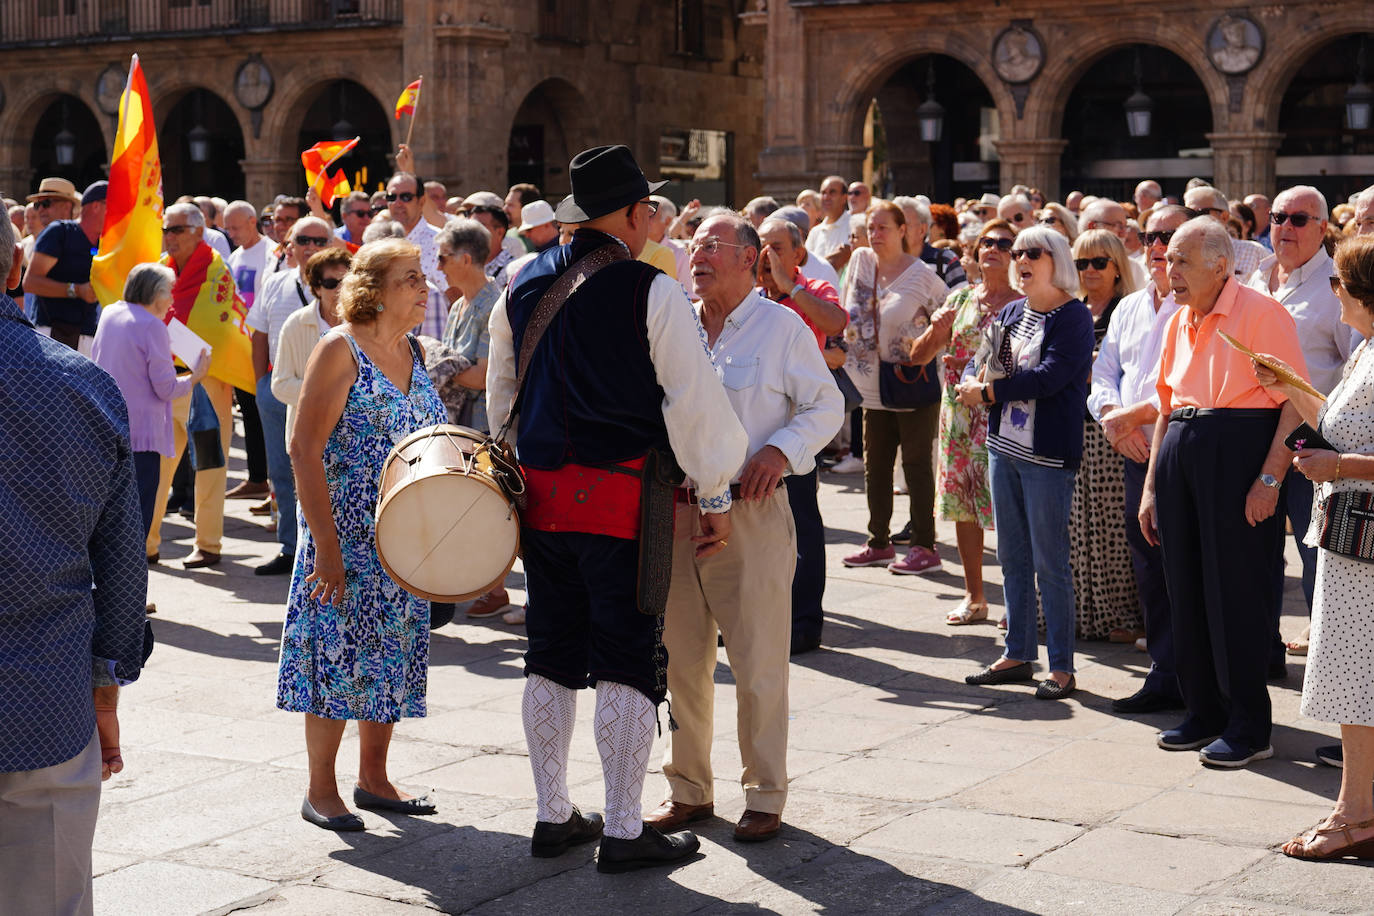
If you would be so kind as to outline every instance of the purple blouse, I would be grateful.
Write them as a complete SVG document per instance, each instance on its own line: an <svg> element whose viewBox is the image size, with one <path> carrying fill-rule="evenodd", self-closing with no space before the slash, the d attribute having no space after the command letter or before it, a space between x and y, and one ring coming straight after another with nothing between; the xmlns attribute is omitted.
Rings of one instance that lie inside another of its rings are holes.
<svg viewBox="0 0 1374 916"><path fill-rule="evenodd" d="M177 377L166 326L144 307L120 301L102 309L93 345L92 359L115 379L128 407L131 444L134 451L153 451L167 457L174 457L172 400L188 396L193 386L189 376Z"/></svg>

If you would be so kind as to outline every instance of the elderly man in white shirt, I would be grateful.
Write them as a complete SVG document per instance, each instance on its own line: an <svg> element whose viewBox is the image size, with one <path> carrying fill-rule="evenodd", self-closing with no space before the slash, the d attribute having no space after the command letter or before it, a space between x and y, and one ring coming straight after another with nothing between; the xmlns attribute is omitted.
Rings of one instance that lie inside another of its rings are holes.
<svg viewBox="0 0 1374 916"><path fill-rule="evenodd" d="M805 247L818 258L825 259L836 272L842 270L847 263L851 252L850 243L850 212L847 206L847 189L844 178L833 175L826 178L820 186L821 205L823 216L822 221L812 226L807 237Z"/></svg>
<svg viewBox="0 0 1374 916"><path fill-rule="evenodd" d="M1145 540L1137 519L1149 459L1150 439L1160 409L1156 384L1166 328L1180 306L1174 302L1167 274L1166 251L1174 232L1191 217L1186 209L1175 204L1155 208L1147 222L1145 249L1151 284L1123 298L1115 310L1093 366L1088 410L1100 422L1111 444L1124 458L1126 533L1145 621L1146 645L1153 664L1137 693L1112 701L1114 711L1133 715L1183 707L1174 660L1170 601L1166 590L1161 549Z"/></svg>
<svg viewBox="0 0 1374 916"><path fill-rule="evenodd" d="M1084 206L1079 217L1079 232L1097 228L1108 230L1118 237L1125 245L1130 231L1127 211L1117 202L1104 198L1099 198ZM1143 263L1132 260L1128 260L1137 288L1142 289L1150 284L1150 275Z"/></svg>
<svg viewBox="0 0 1374 916"><path fill-rule="evenodd" d="M1339 382L1343 368L1353 348L1352 330L1340 321L1341 303L1329 284L1335 267L1323 244L1329 216L1327 203L1321 192L1311 186L1295 186L1280 193L1274 200L1270 216L1270 240L1275 254L1266 257L1247 281L1250 286L1278 300L1294 318L1299 341L1313 386L1325 395ZM1276 512L1289 518L1302 563L1302 589L1310 616L1315 582L1316 548L1303 543L1312 510L1313 484L1299 472L1290 468L1284 480ZM1281 594L1283 585L1282 569L1275 571L1275 586ZM1275 667L1282 662L1282 653L1276 650Z"/></svg>
<svg viewBox="0 0 1374 916"><path fill-rule="evenodd" d="M713 815L712 735L717 631L721 632L735 681L745 810L733 833L742 842L766 841L777 834L787 791L788 680L791 589L796 558L796 534L782 478L812 471L815 455L837 431L843 419L843 401L811 332L794 311L763 297L754 289L761 241L748 221L734 214L710 217L697 230L690 249L693 279L711 358L722 378L727 395L749 438L748 457L731 490L737 492L730 547L713 557L694 556L692 491L680 490L671 586L665 618L664 644L669 653L668 684L678 729L670 732L663 765L670 797L645 821L666 830Z"/></svg>

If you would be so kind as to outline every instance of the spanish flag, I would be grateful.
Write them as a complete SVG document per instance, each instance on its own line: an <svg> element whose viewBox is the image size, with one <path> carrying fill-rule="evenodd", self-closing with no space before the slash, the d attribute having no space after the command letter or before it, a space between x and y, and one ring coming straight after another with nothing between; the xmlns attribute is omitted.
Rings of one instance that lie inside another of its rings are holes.
<svg viewBox="0 0 1374 916"><path fill-rule="evenodd" d="M341 171L336 171L331 177L328 173L329 166L355 147L361 138L355 138L349 141L323 141L302 152L301 161L306 173L308 186L316 190L326 208L331 207L336 197L347 195L352 189Z"/></svg>
<svg viewBox="0 0 1374 916"><path fill-rule="evenodd" d="M334 164L340 158L355 148L360 141L360 137L356 137L350 140L335 140L321 141L302 153L302 161L305 165L307 154L313 154L322 163L324 168Z"/></svg>
<svg viewBox="0 0 1374 916"><path fill-rule="evenodd" d="M97 254L93 261L90 281L100 304L105 306L121 299L125 281L131 269L139 263L159 261L162 253L162 228L163 201L160 161L150 98L138 55L134 54L121 104L107 191L107 212Z"/></svg>
<svg viewBox="0 0 1374 916"><path fill-rule="evenodd" d="M246 324L248 306L238 292L232 275L220 255L203 242L194 251L183 267L179 267L169 254L161 261L177 275L172 290L172 305L166 320L177 318L211 346L211 361L208 374L236 388L248 391L254 390L256 378L252 363L251 330Z"/></svg>
<svg viewBox="0 0 1374 916"><path fill-rule="evenodd" d="M422 77L408 85L403 92L396 103L395 116L398 121L403 114L413 114L418 101L421 89Z"/></svg>

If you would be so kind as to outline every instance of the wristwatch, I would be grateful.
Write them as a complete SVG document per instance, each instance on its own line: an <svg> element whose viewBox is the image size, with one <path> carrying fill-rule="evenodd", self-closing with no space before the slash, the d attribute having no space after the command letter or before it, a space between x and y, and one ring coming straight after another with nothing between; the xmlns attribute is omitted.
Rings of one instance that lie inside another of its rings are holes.
<svg viewBox="0 0 1374 916"><path fill-rule="evenodd" d="M66 295L67 298L76 298L76 286L74 282L70 282L67 284Z"/></svg>
<svg viewBox="0 0 1374 916"><path fill-rule="evenodd" d="M1259 475L1259 482L1264 486L1268 488L1278 490L1282 482L1273 475L1266 473Z"/></svg>
<svg viewBox="0 0 1374 916"><path fill-rule="evenodd" d="M981 398L983 402L988 404L992 403L992 399L990 395L991 385L986 383L981 389Z"/></svg>
<svg viewBox="0 0 1374 916"><path fill-rule="evenodd" d="M794 299L796 298L798 291L805 292L807 287L800 281L794 285L790 291L789 296Z"/></svg>

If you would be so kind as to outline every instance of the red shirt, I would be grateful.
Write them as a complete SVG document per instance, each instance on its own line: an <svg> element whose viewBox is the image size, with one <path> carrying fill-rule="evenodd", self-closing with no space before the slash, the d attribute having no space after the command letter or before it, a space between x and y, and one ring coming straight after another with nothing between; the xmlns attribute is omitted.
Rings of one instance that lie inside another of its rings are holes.
<svg viewBox="0 0 1374 916"><path fill-rule="evenodd" d="M823 300L833 304L839 307L839 298L834 286L824 279L810 279L798 273L797 280L807 292ZM790 292L777 302L791 309L799 315L816 337L818 346L823 351L825 347L825 340L827 335L818 330L811 320L792 298ZM845 314L846 325L849 317ZM761 287L760 293L766 295Z"/></svg>

